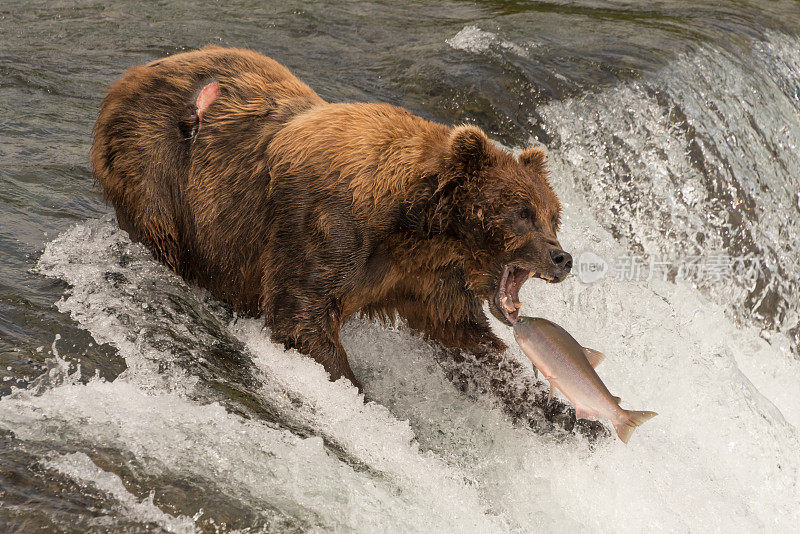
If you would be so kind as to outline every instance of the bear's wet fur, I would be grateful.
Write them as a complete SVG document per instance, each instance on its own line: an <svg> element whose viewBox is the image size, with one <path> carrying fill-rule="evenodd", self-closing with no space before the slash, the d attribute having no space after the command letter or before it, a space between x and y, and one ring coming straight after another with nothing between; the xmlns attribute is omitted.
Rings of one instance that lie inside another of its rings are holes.
<svg viewBox="0 0 800 534"><path fill-rule="evenodd" d="M400 316L410 327L447 348L476 354L501 352L506 346L490 329L482 304L487 299L492 312L505 323L514 319L519 287L533 273L549 281L563 281L572 263L556 240L561 205L548 182L544 151L533 147L516 157L492 144L477 126L450 127L422 119L401 108L385 104L327 103L280 64L253 51L210 47L131 68L108 90L96 125L91 153L94 175L116 211L120 226L173 270L244 313L263 316L274 340L315 358L334 379L344 376L358 385L339 339L340 327L356 312L391 321Z"/></svg>

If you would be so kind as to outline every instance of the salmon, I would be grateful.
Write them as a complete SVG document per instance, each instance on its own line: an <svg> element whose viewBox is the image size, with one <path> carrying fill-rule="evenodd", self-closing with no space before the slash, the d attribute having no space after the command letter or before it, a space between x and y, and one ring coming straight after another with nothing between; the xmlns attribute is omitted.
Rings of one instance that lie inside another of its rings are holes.
<svg viewBox="0 0 800 534"><path fill-rule="evenodd" d="M576 411L576 418L595 419L602 417L611 421L620 440L627 443L633 430L643 423L657 415L655 412L626 410L619 406L621 399L611 394L594 369L605 357L601 352L581 346L566 330L556 324L543 318L519 317L514 325L514 337L526 355L550 383L548 402L552 399L553 387L562 392L574 406Z"/></svg>

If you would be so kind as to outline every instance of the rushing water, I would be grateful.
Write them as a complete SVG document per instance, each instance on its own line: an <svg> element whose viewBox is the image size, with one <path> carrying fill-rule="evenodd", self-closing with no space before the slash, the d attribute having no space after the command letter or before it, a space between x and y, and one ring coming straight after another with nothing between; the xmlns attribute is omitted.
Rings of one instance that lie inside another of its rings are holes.
<svg viewBox="0 0 800 534"><path fill-rule="evenodd" d="M469 2L267 3L25 2L10 0L0 10L0 531L127 532L395 531L400 532L667 532L795 531L800 519L800 109L800 5L796 2L719 2L703 7L684 2ZM103 91L126 67L208 43L254 48L282 62L330 101L389 101L435 121L476 123L509 148L540 142L549 149L553 183L566 206L561 242L576 255L578 268L605 263L604 276L590 284L587 270L554 287L531 281L523 291L524 313L548 317L608 356L599 373L626 407L659 411L625 446L607 433L551 419L538 405L544 393L506 327L494 322L495 331L513 346L495 368L441 360L432 346L406 330L354 319L342 336L367 401L345 382L330 383L319 364L270 342L258 319L236 316L201 290L182 282L120 231L91 178L87 148ZM490 390L499 377L508 384L502 396Z"/></svg>

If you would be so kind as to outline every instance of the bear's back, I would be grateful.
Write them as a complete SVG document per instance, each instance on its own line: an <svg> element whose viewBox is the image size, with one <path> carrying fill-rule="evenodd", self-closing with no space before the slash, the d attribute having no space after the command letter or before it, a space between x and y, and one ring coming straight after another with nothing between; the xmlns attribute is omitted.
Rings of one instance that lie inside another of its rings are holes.
<svg viewBox="0 0 800 534"><path fill-rule="evenodd" d="M258 154L269 142L271 134L295 114L325 101L277 62L253 51L212 47L179 54L129 69L108 91L95 126L91 154L93 174L116 211L120 226L179 274L211 289L216 295L240 308L255 312L258 301L256 247L241 246L253 243L259 220L242 207L260 204L269 174L258 164L265 159ZM195 102L202 87L216 81L220 84L221 92L199 121Z"/></svg>

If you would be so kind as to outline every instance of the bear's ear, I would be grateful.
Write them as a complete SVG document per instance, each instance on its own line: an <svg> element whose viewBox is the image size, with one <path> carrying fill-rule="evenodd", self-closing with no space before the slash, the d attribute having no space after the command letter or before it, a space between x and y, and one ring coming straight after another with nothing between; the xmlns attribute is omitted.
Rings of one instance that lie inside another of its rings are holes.
<svg viewBox="0 0 800 534"><path fill-rule="evenodd" d="M489 162L490 158L490 151L489 140L481 129L477 127L468 125L455 127L450 137L449 155L454 164L467 174L471 175L481 170L481 168Z"/></svg>
<svg viewBox="0 0 800 534"><path fill-rule="evenodd" d="M545 150L539 147L530 147L521 153L518 158L520 163L525 166L529 167L539 172L544 171L547 158Z"/></svg>

